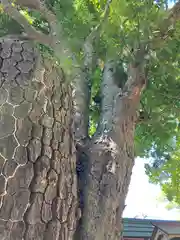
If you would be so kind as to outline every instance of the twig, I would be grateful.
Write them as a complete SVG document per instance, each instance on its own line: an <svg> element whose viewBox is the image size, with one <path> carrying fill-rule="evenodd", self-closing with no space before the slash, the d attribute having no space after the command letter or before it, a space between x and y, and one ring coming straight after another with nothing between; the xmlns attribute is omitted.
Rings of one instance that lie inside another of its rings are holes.
<svg viewBox="0 0 180 240"><path fill-rule="evenodd" d="M92 37L95 37L96 34L100 33L101 29L102 29L104 24L108 17L110 9L110 5L112 1L113 0L107 0L107 2L105 6L103 17L100 22L92 31L87 38L88 41L91 41L89 40L94 38Z"/></svg>
<svg viewBox="0 0 180 240"><path fill-rule="evenodd" d="M180 0L171 8L171 9L167 11L168 15L161 23L157 32L157 35L150 40L149 42L151 49L155 49L160 46L159 45L158 43L160 43L164 42L170 37L171 37L175 30L175 26L178 20L179 22L180 18Z"/></svg>
<svg viewBox="0 0 180 240"><path fill-rule="evenodd" d="M172 96L173 95L169 96L168 94L160 93L159 94L167 98L177 100L179 101L180 99L180 97Z"/></svg>

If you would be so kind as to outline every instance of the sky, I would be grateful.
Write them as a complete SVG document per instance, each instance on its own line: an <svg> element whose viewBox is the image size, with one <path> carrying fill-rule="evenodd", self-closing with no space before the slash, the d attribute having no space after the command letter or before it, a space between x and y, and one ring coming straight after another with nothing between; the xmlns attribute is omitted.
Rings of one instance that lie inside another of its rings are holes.
<svg viewBox="0 0 180 240"><path fill-rule="evenodd" d="M160 201L159 198L161 195L161 190L159 186L153 184L149 184L148 177L145 173L144 167L144 163L148 161L140 158L137 158L135 164L132 175L131 182L129 189L128 195L126 201L126 208L125 208L123 217L130 217L135 218L133 217L143 218L143 216L146 216L146 218L154 219L173 220L180 220L180 211L174 209L172 210L167 210L166 207L167 203Z"/></svg>

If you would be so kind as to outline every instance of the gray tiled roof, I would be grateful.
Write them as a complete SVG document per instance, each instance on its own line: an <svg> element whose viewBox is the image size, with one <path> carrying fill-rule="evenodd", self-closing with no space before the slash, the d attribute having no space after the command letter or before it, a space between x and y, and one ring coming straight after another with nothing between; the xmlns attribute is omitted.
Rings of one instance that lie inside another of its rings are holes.
<svg viewBox="0 0 180 240"><path fill-rule="evenodd" d="M179 235L180 233L180 222L174 223L175 224L168 223L162 222L164 223L159 222L158 223L154 223L154 225L158 227L158 228L162 230L166 233L170 235Z"/></svg>
<svg viewBox="0 0 180 240"><path fill-rule="evenodd" d="M167 230L165 231L169 233L167 234L180 234L180 222L176 221L157 220L147 219L142 219L128 218L124 218L123 221L123 236L126 237L138 237L140 238L151 237L154 229L154 225L159 225L159 227L163 230Z"/></svg>
<svg viewBox="0 0 180 240"><path fill-rule="evenodd" d="M151 237L152 233L154 229L154 227L151 223L151 220L143 219L131 219L126 218L124 219L123 220L123 236L126 237Z"/></svg>

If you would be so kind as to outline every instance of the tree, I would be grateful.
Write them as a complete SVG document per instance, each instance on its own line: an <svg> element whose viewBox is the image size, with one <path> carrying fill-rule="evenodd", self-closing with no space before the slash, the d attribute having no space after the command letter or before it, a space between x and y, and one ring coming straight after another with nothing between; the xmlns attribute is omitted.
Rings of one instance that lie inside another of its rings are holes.
<svg viewBox="0 0 180 240"><path fill-rule="evenodd" d="M172 128L177 125L178 110L174 105L179 92L178 86L179 46L179 35L180 1L168 10L165 1L114 1L48 0L46 2L18 0L14 2L2 0L1 35L18 34L1 38L1 89L0 100L1 106L0 141L1 165L0 186L1 201L0 218L0 239L84 239L90 240L119 239L122 231L121 220L135 156L157 155L162 158L172 152L173 138L178 132ZM171 88L174 96L171 95Z"/></svg>

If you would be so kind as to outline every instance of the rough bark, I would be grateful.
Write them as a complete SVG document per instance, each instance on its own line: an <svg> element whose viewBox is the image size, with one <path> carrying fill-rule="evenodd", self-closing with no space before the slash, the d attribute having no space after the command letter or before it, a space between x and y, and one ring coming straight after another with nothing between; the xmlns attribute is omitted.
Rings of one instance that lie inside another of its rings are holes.
<svg viewBox="0 0 180 240"><path fill-rule="evenodd" d="M72 130L72 105L71 86L66 84L64 75L60 68L55 67L47 60L43 60L28 42L16 39L0 39L1 47L0 54L1 58L0 118L0 160L0 196L1 201L0 210L0 238L6 240L22 239L26 240L35 239L40 240L53 239L73 239L77 224L78 216L78 206L76 176L76 161ZM81 178L84 182L81 187L80 205L83 213L75 238L91 240L119 239L121 232L121 217L128 188L134 160L133 138L136 115L136 109L139 100L140 94L137 90L139 76L137 71L129 71L129 83L123 93L113 81L112 62L107 62L104 72L102 86L102 96L101 117L97 133L82 152L78 149L81 159L85 156L83 160L85 166ZM137 84L133 85L134 78ZM129 86L135 86L131 90Z"/></svg>
<svg viewBox="0 0 180 240"><path fill-rule="evenodd" d="M73 74L67 70L66 74L70 76L76 73L76 84L74 96L71 95L71 86L66 84L63 72L35 54L34 49L28 42L12 39L0 39L0 176L0 239L7 240L21 239L28 240L72 240L76 229L75 240L115 240L120 238L122 228L121 219L134 161L134 146L133 142L136 119L136 112L145 82L142 63L146 52L134 49L133 58L136 63L129 62L128 80L123 89L119 89L113 79L112 62L107 63L104 71L101 89L102 100L100 122L95 136L90 140L88 134L88 114L91 86L90 80L93 69L95 49L93 44L98 45L98 38L102 32L102 22L87 38L84 45L84 65L80 66L76 64L63 36L63 30L55 15L47 9L41 0L38 5L32 0L30 7L36 7L49 23L50 31L48 35L37 31L26 19L10 1L2 0L4 11L22 26L28 38L52 47L57 58L61 60L61 54L72 60ZM158 25L159 33L148 44L150 48L157 49L156 42L161 43L169 36L169 28L163 26L172 26L175 30L175 24L179 19L180 13L179 9L180 1L169 11L169 16L162 21L162 27ZM72 121L72 96L75 102L75 134L71 129ZM77 165L81 168L78 174L78 187L76 183L76 158L80 160ZM107 1L103 22L107 19L110 0ZM76 223L79 215L78 202L83 214L77 228ZM76 138L77 157L75 153L73 134ZM23 6L28 4L22 0L16 2ZM77 187L80 191L77 197Z"/></svg>
<svg viewBox="0 0 180 240"><path fill-rule="evenodd" d="M130 181L132 170L134 163L134 136L135 124L137 117L137 109L140 98L140 93L144 85L144 78L140 68L140 66L129 66L129 78L123 90L117 87L113 79L112 62L110 61L105 65L103 80L101 89L102 91L101 118L97 132L91 141L88 147L88 167L86 185L84 185L83 200L83 214L79 232L77 239L96 240L120 240L122 228L121 221L122 215L125 205L125 201Z"/></svg>
<svg viewBox="0 0 180 240"><path fill-rule="evenodd" d="M0 239L5 240L46 240L63 240L72 239L76 226L77 200L77 191L75 161L75 151L72 132L72 107L71 86L67 85L62 71L47 60L43 60L29 43L29 42L16 39L1 39L0 42Z"/></svg>

